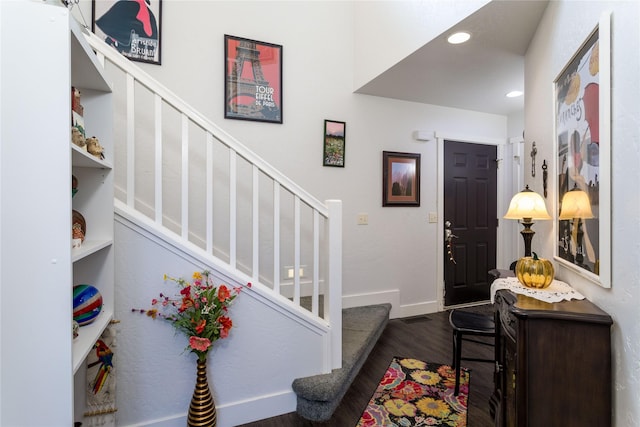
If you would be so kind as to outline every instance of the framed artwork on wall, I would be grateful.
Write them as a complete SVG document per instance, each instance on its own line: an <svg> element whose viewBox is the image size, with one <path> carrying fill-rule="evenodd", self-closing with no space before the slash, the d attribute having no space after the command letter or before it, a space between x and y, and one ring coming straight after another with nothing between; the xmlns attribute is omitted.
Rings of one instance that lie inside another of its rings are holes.
<svg viewBox="0 0 640 427"><path fill-rule="evenodd" d="M412 206L416 207L420 206L420 154L383 151L383 206Z"/></svg>
<svg viewBox="0 0 640 427"><path fill-rule="evenodd" d="M346 122L328 120L324 120L324 133L323 156L323 166L344 167L345 165Z"/></svg>
<svg viewBox="0 0 640 427"><path fill-rule="evenodd" d="M225 34L224 38L225 46L224 50L225 60L225 118L277 123L283 123L282 106L282 46L233 36Z"/></svg>
<svg viewBox="0 0 640 427"><path fill-rule="evenodd" d="M610 14L606 13L600 20L599 25L594 29L560 73L554 82L555 121L554 125L556 173L555 224L555 260L562 266L566 267L604 287L611 287L611 253L610 244L611 198L610 185L611 181L610 84Z"/></svg>
<svg viewBox="0 0 640 427"><path fill-rule="evenodd" d="M92 0L92 30L95 34L117 50L124 56L131 60L161 65L161 18L162 0Z"/></svg>

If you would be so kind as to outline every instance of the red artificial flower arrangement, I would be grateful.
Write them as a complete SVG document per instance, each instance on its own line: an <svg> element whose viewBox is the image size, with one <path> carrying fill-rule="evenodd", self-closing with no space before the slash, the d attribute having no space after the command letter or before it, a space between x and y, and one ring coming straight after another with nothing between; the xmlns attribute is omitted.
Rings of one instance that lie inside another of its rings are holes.
<svg viewBox="0 0 640 427"><path fill-rule="evenodd" d="M214 342L228 336L233 323L228 314L228 308L241 291L241 287L230 288L223 284L216 287L209 271L205 270L201 272L194 272L191 283L181 278L176 278L164 275L164 281L170 280L180 285L180 293L172 298L161 292L158 299L154 298L151 303L154 308L148 309L132 309L133 312L145 313L153 319L159 318L170 322L179 331L184 332L190 342L186 349L196 354L200 361L204 361ZM248 283L247 287L251 287L251 283Z"/></svg>

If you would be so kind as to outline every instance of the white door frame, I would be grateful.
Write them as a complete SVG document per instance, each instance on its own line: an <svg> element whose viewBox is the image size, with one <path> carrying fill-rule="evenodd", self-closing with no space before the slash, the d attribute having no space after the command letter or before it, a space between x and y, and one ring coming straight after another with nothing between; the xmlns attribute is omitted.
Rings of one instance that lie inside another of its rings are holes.
<svg viewBox="0 0 640 427"><path fill-rule="evenodd" d="M499 220L497 231L497 249L496 258L497 266L502 268L505 264L505 260L512 252L513 247L501 246L508 241L515 241L511 228L502 226L506 221L501 218L507 207L514 192L511 191L513 187L520 188L523 180L521 170L521 155L523 144L517 143L522 141L501 139L497 138L474 137L436 132L435 135L437 143L437 186L438 190L437 201L438 220L437 225L437 246L436 255L437 261L436 275L438 307L441 312L444 308L444 192L444 140L497 146L497 159L498 163L497 176L497 212ZM509 162L513 167L507 167L505 160L505 151L511 158ZM508 262L504 268L508 268Z"/></svg>
<svg viewBox="0 0 640 427"><path fill-rule="evenodd" d="M520 137L516 138L510 138L508 142L504 147L504 152L503 161L499 162L504 174L504 182L502 199L503 205L502 209L498 211L499 218L499 228L502 232L498 234L500 240L498 241L497 264L499 268L508 268L511 263L524 255L524 249L520 232L521 227L518 221L507 220L500 217L507 211L510 201L514 194L518 193L524 189L524 139Z"/></svg>

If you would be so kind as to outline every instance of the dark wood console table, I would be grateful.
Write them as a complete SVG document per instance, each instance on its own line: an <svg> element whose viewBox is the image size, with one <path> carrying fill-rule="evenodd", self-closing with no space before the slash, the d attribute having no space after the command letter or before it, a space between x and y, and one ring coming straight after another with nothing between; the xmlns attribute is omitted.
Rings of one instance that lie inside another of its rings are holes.
<svg viewBox="0 0 640 427"><path fill-rule="evenodd" d="M587 300L577 300L549 303L505 290L498 290L495 295L496 353L497 365L494 394L492 398L492 409L497 427L556 427L611 426L612 402L611 343L610 330L613 322L609 315Z"/></svg>

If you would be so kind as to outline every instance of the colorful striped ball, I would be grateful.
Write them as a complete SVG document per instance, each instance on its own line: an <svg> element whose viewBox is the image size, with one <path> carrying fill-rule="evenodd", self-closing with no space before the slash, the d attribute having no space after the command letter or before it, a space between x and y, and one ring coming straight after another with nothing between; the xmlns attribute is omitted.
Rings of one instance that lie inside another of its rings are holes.
<svg viewBox="0 0 640 427"><path fill-rule="evenodd" d="M94 321L101 311L103 303L102 297L97 288L87 284L81 284L73 287L73 320L77 321L80 326L83 326L89 324Z"/></svg>

